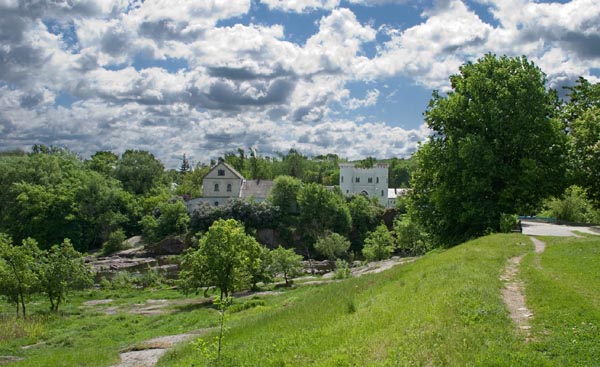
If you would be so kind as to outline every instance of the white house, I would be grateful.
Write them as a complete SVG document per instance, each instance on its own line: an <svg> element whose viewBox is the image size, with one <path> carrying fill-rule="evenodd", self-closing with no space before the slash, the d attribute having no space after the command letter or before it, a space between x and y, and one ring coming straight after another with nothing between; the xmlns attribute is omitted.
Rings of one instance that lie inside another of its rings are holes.
<svg viewBox="0 0 600 367"><path fill-rule="evenodd" d="M397 197L405 194L407 189L402 189L388 188L388 177L389 165L385 163L377 163L371 168L362 168L358 167L353 163L339 163L340 175L339 182L340 188L343 193L348 195L355 194L361 194L371 198L376 198L382 206L389 208L393 208Z"/></svg>
<svg viewBox="0 0 600 367"><path fill-rule="evenodd" d="M208 203L212 206L222 206L229 200L233 198L240 198L257 202L261 202L266 199L273 185L273 181L265 180L246 180L240 173L227 163L223 162L218 162L206 175L203 179L203 197L190 200L187 202L188 210L192 210L197 205L204 202Z"/></svg>

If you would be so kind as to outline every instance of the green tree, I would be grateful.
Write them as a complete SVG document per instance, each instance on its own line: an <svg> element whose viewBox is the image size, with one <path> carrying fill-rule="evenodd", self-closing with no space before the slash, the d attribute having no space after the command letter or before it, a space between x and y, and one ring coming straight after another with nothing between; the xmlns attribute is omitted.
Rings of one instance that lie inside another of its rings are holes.
<svg viewBox="0 0 600 367"><path fill-rule="evenodd" d="M187 158L185 153L184 152L182 159L182 163L180 167L179 174L180 172L183 176L191 171L191 166L188 158Z"/></svg>
<svg viewBox="0 0 600 367"><path fill-rule="evenodd" d="M347 235L352 225L352 219L347 205L342 195L339 191L333 191L326 188L319 184L313 183L303 185L298 194L298 202L300 209L300 222L307 238L312 241L329 231Z"/></svg>
<svg viewBox="0 0 600 367"><path fill-rule="evenodd" d="M555 92L546 89L546 79L541 70L524 57L510 58L488 54L476 62L463 65L459 74L450 77L452 91L443 97L435 91L424 117L433 134L417 153L418 167L412 178L411 213L414 220L423 225L436 245L453 245L491 230L498 231L502 213L533 213L540 201L549 195L561 191L564 184L565 135L560 122L556 117L557 96Z"/></svg>
<svg viewBox="0 0 600 367"><path fill-rule="evenodd" d="M372 201L363 195L354 195L349 199L348 206L352 221L352 228L349 236L352 244L352 250L358 253L362 250L363 244L368 232L372 231L376 228L380 221L384 211L377 201Z"/></svg>
<svg viewBox="0 0 600 367"><path fill-rule="evenodd" d="M61 244L52 246L45 257L40 274L41 286L42 291L46 293L49 299L52 311L58 311L59 307L70 290L81 289L91 286L93 283L89 267L85 264L83 255L75 250L69 239L65 239Z"/></svg>
<svg viewBox="0 0 600 367"><path fill-rule="evenodd" d="M6 296L8 301L15 304L17 317L18 317L20 309L23 317L26 318L26 308L25 297L33 293L39 289L40 282L39 275L41 271L40 259L42 258L42 252L38 247L36 241L32 239L24 239L21 246L13 246L11 238L4 234L0 234L0 294Z"/></svg>
<svg viewBox="0 0 600 367"><path fill-rule="evenodd" d="M563 116L570 130L570 161L574 182L586 189L587 194L595 202L596 207L600 208L600 83L591 84L584 78L580 78L575 86L570 88L569 101L563 108Z"/></svg>
<svg viewBox="0 0 600 367"><path fill-rule="evenodd" d="M297 197L303 183L298 179L290 176L279 176L274 180L274 184L269 196L269 200L273 205L278 206L281 210L282 214L287 215L298 213L298 206Z"/></svg>
<svg viewBox="0 0 600 367"><path fill-rule="evenodd" d="M186 233L190 223L190 219L185 204L179 200L165 202L159 203L152 214L144 216L140 222L142 229L143 236L148 240L152 242L157 242L170 235L181 235Z"/></svg>
<svg viewBox="0 0 600 367"><path fill-rule="evenodd" d="M98 151L91 156L90 159L84 162L86 166L90 169L99 173L106 177L114 177L115 170L119 157L115 153L108 151Z"/></svg>
<svg viewBox="0 0 600 367"><path fill-rule="evenodd" d="M389 259L395 247L394 240L392 235L384 224L381 224L373 231L368 234L362 252L367 261L377 261Z"/></svg>
<svg viewBox="0 0 600 367"><path fill-rule="evenodd" d="M154 157L154 155L146 151L134 150L127 150L121 157L117 163L115 172L116 178L121 181L125 190L136 195L144 195L149 194L150 190L163 184L164 167L161 162Z"/></svg>
<svg viewBox="0 0 600 367"><path fill-rule="evenodd" d="M314 246L316 251L320 254L328 259L332 272L334 269L334 265L337 258L345 256L350 246L350 242L343 236L339 234L335 233L329 233L324 236L318 239Z"/></svg>
<svg viewBox="0 0 600 367"><path fill-rule="evenodd" d="M236 289L242 289L250 286L253 274L261 265L261 245L252 237L246 234L242 224L232 219L226 220L216 220L199 241L199 248L188 252L184 255L181 263L182 269L179 276L179 283L183 291L187 293L198 290L204 287L215 286L219 288L222 299L229 296Z"/></svg>
<svg viewBox="0 0 600 367"><path fill-rule="evenodd" d="M423 254L429 250L429 245L425 234L418 225L418 224L412 221L408 215L402 215L394 221L393 229L396 237L397 247L400 252L404 255L414 256Z"/></svg>
<svg viewBox="0 0 600 367"><path fill-rule="evenodd" d="M275 276L280 274L283 275L286 285L288 285L291 278L301 275L303 270L302 256L295 253L294 249L285 249L280 246L270 252L270 262L269 269L272 275Z"/></svg>

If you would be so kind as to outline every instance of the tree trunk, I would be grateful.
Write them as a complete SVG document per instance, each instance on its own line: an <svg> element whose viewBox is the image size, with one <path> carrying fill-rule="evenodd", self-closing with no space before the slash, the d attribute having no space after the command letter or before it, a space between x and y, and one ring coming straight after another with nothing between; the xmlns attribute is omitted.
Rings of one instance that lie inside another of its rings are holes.
<svg viewBox="0 0 600 367"><path fill-rule="evenodd" d="M25 295L21 294L21 303L22 309L23 319L26 319L26 309L24 300L24 296Z"/></svg>

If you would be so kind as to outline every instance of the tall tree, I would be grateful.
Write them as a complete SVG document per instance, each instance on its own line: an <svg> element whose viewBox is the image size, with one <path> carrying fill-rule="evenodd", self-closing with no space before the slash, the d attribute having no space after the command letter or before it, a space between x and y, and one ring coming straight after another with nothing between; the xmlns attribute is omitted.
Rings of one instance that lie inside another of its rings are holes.
<svg viewBox="0 0 600 367"><path fill-rule="evenodd" d="M147 195L151 189L160 185L163 181L164 167L161 162L154 157L154 155L146 151L134 150L127 150L121 157L117 163L115 174L117 178L121 181L125 190L137 195Z"/></svg>
<svg viewBox="0 0 600 367"><path fill-rule="evenodd" d="M556 113L557 97L555 92L547 89L545 76L540 69L524 57L499 57L489 54L474 63L467 63L460 68L460 73L450 77L452 91L444 97L435 91L425 114L425 119L433 134L417 153L419 167L413 176L412 215L430 233L435 244L452 245L490 230L498 230L502 213L532 213L543 198L563 190L565 137Z"/></svg>
<svg viewBox="0 0 600 367"><path fill-rule="evenodd" d="M310 183L303 186L298 193L298 202L300 209L300 222L307 238L313 242L328 231L335 232L344 235L350 231L352 224L352 219L347 205L342 195L339 191L333 191L326 188L319 184L314 183Z"/></svg>
<svg viewBox="0 0 600 367"><path fill-rule="evenodd" d="M569 100L563 108L563 116L570 130L570 155L571 169L575 183L585 188L589 197L594 201L596 207L600 207L600 83L591 84L584 78L580 78L574 87L570 87Z"/></svg>
<svg viewBox="0 0 600 367"><path fill-rule="evenodd" d="M179 172L184 175L190 172L191 170L191 166L188 158L187 158L185 153L184 152L182 159L182 164L181 164Z"/></svg>

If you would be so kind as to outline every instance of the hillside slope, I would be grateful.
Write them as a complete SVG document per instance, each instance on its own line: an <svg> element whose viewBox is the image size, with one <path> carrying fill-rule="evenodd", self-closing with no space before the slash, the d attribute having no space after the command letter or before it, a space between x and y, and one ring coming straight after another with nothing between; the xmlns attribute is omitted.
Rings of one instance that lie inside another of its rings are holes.
<svg viewBox="0 0 600 367"><path fill-rule="evenodd" d="M437 366L464 365L523 364L537 356L521 353L521 339L510 319L501 298L502 283L499 278L508 259L533 249L528 237L519 235L493 235L469 242L449 250L431 253L414 263L382 273L309 289L279 308L258 312L254 316L231 322L225 337L224 357L226 365L245 366L300 366L433 365ZM203 364L201 353L190 346L175 351L162 360L162 365L185 366Z"/></svg>

